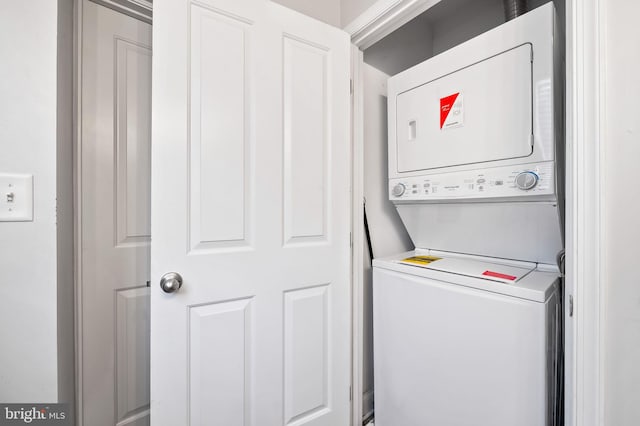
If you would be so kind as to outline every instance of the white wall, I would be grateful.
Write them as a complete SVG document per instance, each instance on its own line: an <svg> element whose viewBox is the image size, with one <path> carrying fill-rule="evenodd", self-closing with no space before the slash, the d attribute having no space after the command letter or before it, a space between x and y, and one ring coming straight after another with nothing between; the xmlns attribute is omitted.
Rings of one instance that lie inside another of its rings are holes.
<svg viewBox="0 0 640 426"><path fill-rule="evenodd" d="M604 0L605 11L605 90L604 169L603 208L604 218L603 229L605 244L604 251L605 325L605 368L604 372L605 426L636 426L640 424L640 280L637 267L640 242L640 192L636 183L637 170L640 159L640 83L640 28L637 21L640 16L640 2L623 0Z"/></svg>
<svg viewBox="0 0 640 426"><path fill-rule="evenodd" d="M433 56L433 38L432 27L425 15L417 17L364 51L364 61L389 75L394 75L411 67Z"/></svg>
<svg viewBox="0 0 640 426"><path fill-rule="evenodd" d="M498 26L505 22L503 0L446 0L437 4L427 12L433 36L433 54L437 55L459 44ZM565 11L565 0L553 0L559 21L564 23ZM551 0L528 0L528 10L532 10L550 1Z"/></svg>
<svg viewBox="0 0 640 426"><path fill-rule="evenodd" d="M436 55L504 23L504 12L502 0L448 0L437 4L428 12L433 30L433 54Z"/></svg>
<svg viewBox="0 0 640 426"><path fill-rule="evenodd" d="M367 49L364 56L365 62L390 75L394 75L424 61L429 58L502 24L504 21L503 0L445 0L437 3L422 14L398 29Z"/></svg>
<svg viewBox="0 0 640 426"><path fill-rule="evenodd" d="M363 116L364 122L364 194L366 201L366 210L373 248L374 257L383 257L413 249L413 245L392 203L388 200L387 185L388 178L387 131L387 75L372 66L364 64L363 70L364 106ZM365 241L364 255L364 355L364 387L363 416L373 409L373 339L372 316L372 274L368 252Z"/></svg>
<svg viewBox="0 0 640 426"><path fill-rule="evenodd" d="M336 27L341 27L341 0L272 0L276 2L314 18L327 23Z"/></svg>
<svg viewBox="0 0 640 426"><path fill-rule="evenodd" d="M59 360L57 262L56 216L57 147L57 1L48 0L0 1L0 103L0 172L34 174L34 222L11 223L7 222L0 223L0 266L3 276L0 288L0 402L57 402L59 398L58 362L70 366L68 361ZM60 325L73 328L66 318Z"/></svg>

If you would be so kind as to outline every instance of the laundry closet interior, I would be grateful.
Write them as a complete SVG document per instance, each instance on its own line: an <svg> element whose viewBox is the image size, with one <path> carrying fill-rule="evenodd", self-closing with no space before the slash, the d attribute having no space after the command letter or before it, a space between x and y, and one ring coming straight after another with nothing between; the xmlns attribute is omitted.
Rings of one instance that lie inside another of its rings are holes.
<svg viewBox="0 0 640 426"><path fill-rule="evenodd" d="M397 29L381 38L377 37L362 41L360 58L356 58L356 93L360 92L361 98L355 98L360 104L361 117L356 116L354 132L357 138L361 138L361 146L356 145L356 152L362 151L362 195L365 213L357 218L363 220L366 214L367 229L361 228L362 242L361 256L362 272L362 349L362 375L358 376L362 381L363 394L362 407L364 418L370 417L374 412L374 345L374 335L385 342L398 343L388 336L378 336L374 330L374 276L371 257L380 258L392 257L392 262L401 261L399 253L408 252L429 242L449 247L434 247L445 249L443 253L460 251L475 254L486 254L498 258L519 258L512 253L489 254L500 237L500 233L511 219L507 219L503 222L487 220L481 211L473 208L467 213L463 213L464 204L450 204L451 208L440 208L430 213L426 212L413 214L407 211L404 224L395 205L389 201L394 198L394 185L399 182L405 185L407 193L426 190L429 182L419 179L401 178L391 179L389 171L400 158L389 160L390 150L398 152L396 146L389 147L390 134L396 132L410 139L420 133L420 121L405 115L404 122L400 123L401 112L388 110L389 78L395 76L444 52L500 26L505 23L505 7L502 1L485 1L445 0L434 5ZM555 64L554 88L558 97L555 102L556 114L555 119L556 165L559 172L557 208L549 220L555 236L550 238L557 240L549 246L547 258L540 262L549 264L552 271L556 265L556 256L563 243L558 240L563 237L563 202L564 192L562 176L564 169L564 124L565 62L564 57L565 1L554 1L556 18L554 36L558 43L554 58ZM403 372L394 370L395 378L400 382L411 383L413 389L427 387L427 375L418 373L420 360L411 360L411 356L403 357L396 354L389 359L412 364ZM509 123L502 124L501 119L512 120L508 111L513 105L500 103L496 96L496 103L488 102L484 105L488 110L483 119L507 127ZM432 330L425 327L408 327L400 321L389 333L402 333L404 328L410 329L398 339L412 339L429 341L428 334ZM429 145L428 151L417 151L404 160L409 170L421 169L419 165L411 169L411 162L416 163L425 155L436 157L433 162L439 161L438 142L447 145L451 140L443 140ZM463 305L456 307L449 304L439 323L437 313L422 320L438 322L437 326L446 331L451 317L465 316ZM421 81L417 71L409 79L414 78L410 85L418 86L440 77L436 74ZM438 383L436 393L441 392L451 398L459 397L456 392ZM486 182L476 179L459 181L463 183L473 182L476 193L483 185L490 186L488 177ZM440 226L444 227L446 234L429 240L429 231ZM470 225L461 227L465 236L455 235L455 221L468 221ZM524 232L520 236L523 245L531 244L535 236ZM462 360L455 359L446 374L456 377L456 372L463 374L453 366ZM527 6L529 11L544 5L546 1L530 1ZM424 362L428 359L429 343L425 343L424 351L419 354ZM426 411L433 408L430 404L419 401L415 403ZM396 129L390 129L390 114L397 118ZM473 247L461 242L467 238L475 240L478 245ZM558 424L563 414L555 413L556 418L549 420L550 424ZM491 74L485 74L486 84L494 87ZM565 391L571 404L571 386L566 386ZM406 309L420 309L420 302L412 306L406 305ZM480 134L470 135L475 143L480 140ZM424 398L428 391L419 391L417 398ZM406 321L416 321L416 316L406 315ZM407 232L407 224L414 227L412 235ZM390 297L387 293L380 291L380 299ZM571 340L571 330L567 329L565 338ZM473 344L460 346L472 351ZM388 315L403 315L398 311L391 311ZM511 227L508 232L519 234L518 230ZM564 403L556 400L552 403L558 407ZM528 255L521 253L519 259L527 259ZM411 345L399 350L412 351ZM397 406L401 402L395 401L387 404ZM395 88L394 95L405 90ZM434 133L429 133L426 137L439 137ZM474 167L482 170L483 164L479 163ZM430 419L426 417L421 419L425 425ZM358 312L358 303L356 299L354 311ZM435 173L439 170L437 166L429 172ZM488 384L485 392L493 392ZM399 392L398 399L407 397ZM362 122L362 130L358 129L357 124ZM422 96L427 97L432 94L423 92ZM497 210L489 214L501 215ZM415 381L407 379L415 374ZM424 309L435 309L432 304ZM383 424L390 424L386 417ZM377 353L377 357L388 356ZM398 393L398 388L393 387L394 392ZM428 105L429 100L420 105ZM432 120L439 119L434 114ZM416 297L414 293L407 298ZM465 64L471 66L474 61ZM404 287L402 291L411 291ZM558 397L559 393L548 401ZM393 407L384 408L393 411ZM565 386L559 382L557 386ZM433 123L436 130L437 123Z"/></svg>
<svg viewBox="0 0 640 426"><path fill-rule="evenodd" d="M296 335L302 345L290 347L315 361L314 350L349 352L348 387L351 425L374 423L379 426L425 426L459 410L458 425L469 425L472 417L496 421L482 426L513 426L512 420L528 416L526 425L553 426L568 423L573 399L565 353L572 350L573 330L562 320L570 314L567 296L574 283L562 283L564 237L565 57L565 1L442 0L414 2L387 22L378 15L365 16L343 29L351 36L350 64L322 59L322 66L347 65L343 73L321 81L350 89L350 108L325 107L349 124L349 137L342 141L351 181L332 188L349 190L343 251L332 251L351 279L341 294L315 282L299 290L283 289L284 316L299 315L322 343ZM193 288L188 275L164 275L161 282L153 273L152 226L152 117L152 23L150 7L123 9L111 1L80 0L80 113L77 180L78 206L77 361L77 413L82 425L150 425L153 374L150 321L154 292L186 294ZM253 204L243 168L225 165L212 154L220 152L250 169L249 142L245 151L204 151L214 166L200 170L202 181L218 179L222 194L201 199L198 208L216 219L189 233L186 246L190 259L227 250L236 254L253 244L255 222L237 222ZM236 105L232 89L245 68L244 57L234 56L235 26L238 22L254 53L260 51L260 37L252 38L253 12L221 11L204 1L193 0L188 23L211 39L206 43L188 37L190 55L207 47L229 53L228 68L218 67L210 57L189 64L189 91L211 89L198 81L229 81L229 89L219 91L232 111L250 107ZM283 381L297 391L283 390L285 425L331 425L322 417L332 410L334 377L327 372L333 361L328 354L306 370L285 370ZM326 343L331 335L303 312L305 298L317 302L327 329L333 308L350 317L350 348L336 348ZM200 320L229 312L252 312L252 298L230 296L220 305L190 302L189 330L199 330ZM284 59L309 59L299 70L313 75L317 51L334 53L319 40L302 47L305 37L285 31ZM316 225L313 218L291 223L291 241L302 247L342 241L326 231L333 223L325 209L319 233L295 237L298 230ZM175 109L176 120L193 120L200 105L189 97L189 107ZM248 414L250 380L243 377L240 391L246 399L229 409ZM506 3L526 5L526 13L506 21ZM207 369L206 360L192 358L185 374ZM292 126L288 108L274 104L285 116L273 121ZM348 43L347 35L332 28L331 42ZM190 130L212 131L205 122L190 121ZM202 352L221 362L235 359L218 356L214 346ZM189 402L189 412L205 412L205 402ZM224 176L211 172L216 164L234 169ZM304 377L316 367L325 375L311 377L308 391ZM225 25L211 31L204 23L217 19ZM252 361L229 370L252 371ZM345 306L326 301L345 294ZM204 112L233 115L220 106ZM526 390L506 393L503 385ZM304 190L290 192L304 201ZM190 133L189 148L200 134ZM191 417L192 424L205 424L201 418ZM190 150L189 166L198 163ZM223 390L210 397L228 398ZM428 371L427 363L441 371Z"/></svg>

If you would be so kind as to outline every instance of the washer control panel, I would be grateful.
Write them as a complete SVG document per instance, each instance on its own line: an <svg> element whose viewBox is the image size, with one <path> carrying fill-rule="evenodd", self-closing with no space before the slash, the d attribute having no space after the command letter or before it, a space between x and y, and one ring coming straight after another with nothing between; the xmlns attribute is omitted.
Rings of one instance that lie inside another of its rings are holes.
<svg viewBox="0 0 640 426"><path fill-rule="evenodd" d="M402 178L390 179L389 184L390 200L395 201L491 198L516 197L539 195L552 195L555 191L555 171L553 162L508 166L466 171L416 176Z"/></svg>

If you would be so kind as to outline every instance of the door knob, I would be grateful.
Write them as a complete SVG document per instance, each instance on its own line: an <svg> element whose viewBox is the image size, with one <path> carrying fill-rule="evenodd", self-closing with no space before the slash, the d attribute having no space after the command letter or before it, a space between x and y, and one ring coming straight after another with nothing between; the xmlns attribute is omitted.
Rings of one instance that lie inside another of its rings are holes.
<svg viewBox="0 0 640 426"><path fill-rule="evenodd" d="M181 288L183 281L181 275L175 272L169 272L162 276L160 282L160 286L163 291L167 293L173 293L177 291Z"/></svg>

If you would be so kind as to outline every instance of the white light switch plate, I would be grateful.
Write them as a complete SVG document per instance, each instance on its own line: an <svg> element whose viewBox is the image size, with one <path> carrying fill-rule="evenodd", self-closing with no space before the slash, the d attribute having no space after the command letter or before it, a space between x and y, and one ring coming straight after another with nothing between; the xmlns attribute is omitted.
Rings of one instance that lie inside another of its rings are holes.
<svg viewBox="0 0 640 426"><path fill-rule="evenodd" d="M33 221L33 176L25 174L0 174L0 222Z"/></svg>

